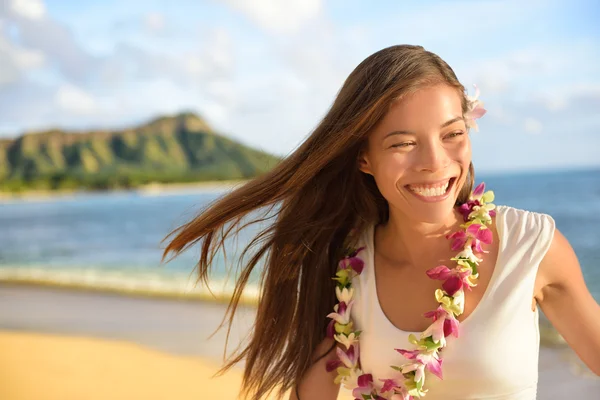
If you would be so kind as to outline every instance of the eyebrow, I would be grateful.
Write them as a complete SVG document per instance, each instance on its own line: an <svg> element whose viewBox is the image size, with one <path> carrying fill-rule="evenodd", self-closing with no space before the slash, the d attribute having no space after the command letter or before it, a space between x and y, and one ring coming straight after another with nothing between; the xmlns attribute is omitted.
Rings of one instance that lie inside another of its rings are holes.
<svg viewBox="0 0 600 400"><path fill-rule="evenodd" d="M410 131L402 130L400 131L394 131L386 134L383 139L384 140L390 136L396 135L409 134L414 134L414 132ZM465 119L462 117L456 117L454 118L449 120L440 125L440 129L444 128L454 123Z"/></svg>

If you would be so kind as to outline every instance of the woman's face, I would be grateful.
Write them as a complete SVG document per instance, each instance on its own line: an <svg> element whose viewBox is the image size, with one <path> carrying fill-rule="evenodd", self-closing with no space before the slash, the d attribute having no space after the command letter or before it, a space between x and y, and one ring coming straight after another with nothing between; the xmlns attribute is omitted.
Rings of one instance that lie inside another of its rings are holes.
<svg viewBox="0 0 600 400"><path fill-rule="evenodd" d="M390 205L391 212L400 212L406 217L420 221L433 223L444 221L452 210L460 190L466 180L471 159L471 144L463 116L460 96L456 89L446 85L437 85L420 89L392 105L388 113L371 133L368 139L368 147L361 155L359 162L360 170L373 176L380 191Z"/></svg>

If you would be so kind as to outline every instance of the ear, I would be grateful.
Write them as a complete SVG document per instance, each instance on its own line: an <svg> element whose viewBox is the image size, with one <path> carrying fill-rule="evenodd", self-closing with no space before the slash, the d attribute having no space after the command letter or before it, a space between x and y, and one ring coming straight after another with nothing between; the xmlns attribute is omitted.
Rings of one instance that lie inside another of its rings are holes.
<svg viewBox="0 0 600 400"><path fill-rule="evenodd" d="M359 170L367 174L374 175L372 174L371 165L368 156L367 152L365 150L361 150L359 154L358 161L358 166Z"/></svg>

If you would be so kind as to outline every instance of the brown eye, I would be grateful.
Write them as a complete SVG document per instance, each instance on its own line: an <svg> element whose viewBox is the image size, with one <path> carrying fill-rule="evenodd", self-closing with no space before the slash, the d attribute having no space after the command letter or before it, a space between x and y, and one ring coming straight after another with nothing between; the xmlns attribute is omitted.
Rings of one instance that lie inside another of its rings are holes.
<svg viewBox="0 0 600 400"><path fill-rule="evenodd" d="M415 143L409 142L402 142L404 143L395 144L390 147L407 147L414 144Z"/></svg>
<svg viewBox="0 0 600 400"><path fill-rule="evenodd" d="M454 132L446 136L448 138L453 138L464 134L463 130L458 132Z"/></svg>

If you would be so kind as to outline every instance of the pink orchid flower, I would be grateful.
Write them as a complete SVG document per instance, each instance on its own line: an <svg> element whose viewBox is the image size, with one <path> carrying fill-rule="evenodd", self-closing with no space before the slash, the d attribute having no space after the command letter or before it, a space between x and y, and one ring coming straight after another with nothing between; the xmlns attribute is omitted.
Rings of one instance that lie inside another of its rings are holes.
<svg viewBox="0 0 600 400"><path fill-rule="evenodd" d="M440 318L434 319L434 321L426 330L422 332L421 337L426 338L431 336L434 343L439 343L443 346L446 346L445 340L444 329L444 325L445 317L442 315ZM428 317L432 317L431 312L427 313ZM436 313L437 311L432 312Z"/></svg>
<svg viewBox="0 0 600 400"><path fill-rule="evenodd" d="M492 202L494 198L494 195L492 191L485 192L485 184L482 182L474 189L468 201L462 204L458 209L463 217L464 221L468 221L474 217L473 211L477 210L488 202ZM492 217L496 215L494 208L496 208L491 204L483 209L482 212L488 213ZM484 222L489 223L489 221L487 220Z"/></svg>
<svg viewBox="0 0 600 400"><path fill-rule="evenodd" d="M465 247L462 251L457 254L452 260L459 259L465 259L469 261L477 264L481 262L483 260L475 256L471 247Z"/></svg>
<svg viewBox="0 0 600 400"><path fill-rule="evenodd" d="M491 244L493 239L493 235L491 230L484 225L478 224L472 224L467 228L466 233L473 239L471 244L473 250L480 253L485 251L481 247L481 243L487 244Z"/></svg>
<svg viewBox="0 0 600 400"><path fill-rule="evenodd" d="M483 106L483 102L478 99L480 92L478 86L474 85L476 91L474 96L466 96L468 101L468 110L465 114L465 118L467 127L472 128L476 131L478 131L478 126L475 120L481 118L487 111Z"/></svg>
<svg viewBox="0 0 600 400"><path fill-rule="evenodd" d="M380 391L381 392L383 393L394 390L401 390L403 387L402 381L399 379L390 378L386 379L380 379L383 383L382 387Z"/></svg>
<svg viewBox="0 0 600 400"><path fill-rule="evenodd" d="M493 204L484 204L480 206L474 206L468 218L472 220L478 220L485 224L491 224L492 220L491 219L495 214L495 209L494 211L495 205Z"/></svg>
<svg viewBox="0 0 600 400"><path fill-rule="evenodd" d="M414 399L413 396L409 395L407 391L405 390L404 390L399 393L397 393L391 396L390 399L391 400L412 400Z"/></svg>
<svg viewBox="0 0 600 400"><path fill-rule="evenodd" d="M426 365L418 361L410 363L401 366L401 373L406 374L414 371L415 375L413 381L416 383L420 383L423 387L425 379L425 369Z"/></svg>
<svg viewBox="0 0 600 400"><path fill-rule="evenodd" d="M426 352L416 350L410 351L403 351L397 350L400 352L404 352L406 357L410 359L414 359L424 365L427 370L428 370L441 379L443 379L442 370L442 360L437 349L432 351ZM417 377L415 375L415 381L418 381Z"/></svg>
<svg viewBox="0 0 600 400"><path fill-rule="evenodd" d="M336 353L343 366L349 368L353 368L357 366L359 357L359 343L353 345L345 351L339 347L336 347Z"/></svg>
<svg viewBox="0 0 600 400"><path fill-rule="evenodd" d="M343 301L339 303L334 306L334 312L327 315L328 318L331 318L341 325L345 325L350 322L351 314L351 309L353 305L354 301L352 300L347 304Z"/></svg>
<svg viewBox="0 0 600 400"><path fill-rule="evenodd" d="M488 244L492 243L492 232L484 225L475 223L468 226L465 231L457 231L446 237L452 240L451 250L456 250L464 248L469 242L469 238L473 251L481 253L482 252L487 252L481 248L481 243Z"/></svg>
<svg viewBox="0 0 600 400"><path fill-rule="evenodd" d="M358 253L364 249L364 245L352 253L348 256L341 259L338 264L338 270L346 270L351 268L356 274L360 275L364 267L364 263L362 259L358 257Z"/></svg>
<svg viewBox="0 0 600 400"><path fill-rule="evenodd" d="M352 395L356 398L361 399L366 398L363 396L372 396L373 390L374 389L373 384L373 379L372 374L363 374L359 376L357 381L358 385L352 392ZM372 397L367 397L370 398Z"/></svg>
<svg viewBox="0 0 600 400"><path fill-rule="evenodd" d="M414 350L410 350L394 349L403 355L408 359L413 360L413 359L419 362L425 366L425 368L441 379L443 379L441 365L442 367L442 361L439 356L438 350L436 349L429 351ZM441 321L442 331L441 329L442 338L444 337L443 326L445 320L443 317L437 320ZM419 381L416 377L414 381Z"/></svg>
<svg viewBox="0 0 600 400"><path fill-rule="evenodd" d="M358 342L358 336L355 332L351 332L351 333L347 335L343 333L334 335L334 339L338 342L342 344L347 348L348 348Z"/></svg>
<svg viewBox="0 0 600 400"><path fill-rule="evenodd" d="M459 206L458 210L461 214L463 217L464 221L468 221L469 220L469 216L471 213L474 206L477 206L481 204L478 200L473 200L471 199Z"/></svg>
<svg viewBox="0 0 600 400"><path fill-rule="evenodd" d="M485 184L482 182L474 189L468 201L459 207L459 212L462 214L465 221L477 219L486 224L491 223L491 217L496 215L494 204L485 204L490 203L494 200L494 195L493 191L489 191L485 192Z"/></svg>
<svg viewBox="0 0 600 400"><path fill-rule="evenodd" d="M398 349L394 349L397 351L401 354L406 358L410 360L418 358L417 357L421 351L417 349L418 350L410 350Z"/></svg>
<svg viewBox="0 0 600 400"><path fill-rule="evenodd" d="M426 271L426 274L432 279L439 280L443 280L447 279L454 274L452 272L448 267L444 265L441 265Z"/></svg>
<svg viewBox="0 0 600 400"><path fill-rule="evenodd" d="M359 342L349 347L345 352L341 347L336 347L337 359L331 360L326 363L326 371L330 372L337 369L339 370L341 369L346 371L339 375L350 376L353 369L357 367L358 362L359 358Z"/></svg>
<svg viewBox="0 0 600 400"><path fill-rule="evenodd" d="M472 193L471 198L474 200L480 200L482 196L485 191L485 184L486 183L482 182L480 184L476 186Z"/></svg>
<svg viewBox="0 0 600 400"><path fill-rule="evenodd" d="M440 379L443 379L442 366L442 361L443 361L439 356L439 354L436 350L429 355L429 359L426 360L426 368Z"/></svg>
<svg viewBox="0 0 600 400"><path fill-rule="evenodd" d="M453 296L458 290L466 288L466 289L471 290L472 283L470 279L471 273L470 269L456 269L450 270L447 266L441 265L431 269L426 272L431 279L443 280L445 281L442 286L448 295Z"/></svg>
<svg viewBox="0 0 600 400"><path fill-rule="evenodd" d="M428 318L432 318L435 322L439 320L443 320L444 322L443 328L444 336L445 337L452 335L458 338L459 334L459 322L452 313L448 313L441 305L434 311L431 311L424 314L424 317Z"/></svg>
<svg viewBox="0 0 600 400"><path fill-rule="evenodd" d="M413 400L413 397L409 394L407 389L403 383L404 379L388 378L390 379L379 379L384 383L380 391L382 393L390 392L394 393L388 398L391 400Z"/></svg>

